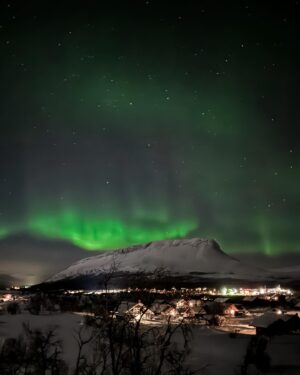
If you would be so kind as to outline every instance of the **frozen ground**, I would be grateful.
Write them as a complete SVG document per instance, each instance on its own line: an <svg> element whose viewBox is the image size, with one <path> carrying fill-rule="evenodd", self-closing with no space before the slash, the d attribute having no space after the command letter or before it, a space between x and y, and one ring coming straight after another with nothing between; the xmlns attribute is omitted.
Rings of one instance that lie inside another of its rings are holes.
<svg viewBox="0 0 300 375"><path fill-rule="evenodd" d="M203 366L207 366L203 373L206 375L233 374L235 367L241 363L250 337L241 335L234 339L230 338L228 333L219 332L206 327L194 327L191 345L190 363L193 368L200 368ZM77 351L74 335L75 331L79 328L82 321L82 316L70 313L47 315L34 315L23 313L19 315L9 315L5 314L0 316L0 344L6 337L16 337L22 332L22 323L29 323L32 328L39 328L43 329L56 326L58 335L63 342L64 354L65 360L71 365L74 361Z"/></svg>
<svg viewBox="0 0 300 375"><path fill-rule="evenodd" d="M204 373L205 375L234 374L236 369L242 364L248 342L249 342L250 336L246 335L239 335L235 338L230 338L229 334L206 327L195 327L193 330L193 339L191 345L192 349L190 357L190 361L191 367L196 369L206 365Z"/></svg>
<svg viewBox="0 0 300 375"><path fill-rule="evenodd" d="M234 375L242 363L244 356L246 352L246 348L251 336L239 334L235 338L231 338L228 332L224 332L206 327L197 326L192 329L191 351L189 359L189 363L193 369L205 367L201 374L208 375ZM43 329L56 326L58 337L63 341L64 357L71 367L74 362L77 352L77 348L74 336L75 332L82 326L83 318L81 315L70 313L64 313L48 315L32 315L25 312L18 315L0 315L0 345L8 337L16 337L22 332L22 323L29 323L32 328L38 328ZM300 336L282 336L271 339L270 348L270 354L272 358L272 363L280 370L282 374L294 374L293 369L300 370ZM287 363L292 366L291 372L287 370L281 370L283 365L285 369Z"/></svg>
<svg viewBox="0 0 300 375"><path fill-rule="evenodd" d="M75 331L79 328L82 321L82 316L70 313L47 315L32 315L28 313L24 313L16 315L10 315L6 314L0 316L0 344L6 337L17 337L22 331L22 323L29 323L31 328L45 329L49 327L57 327L57 334L63 343L64 355L65 359L68 363L72 363L76 354L76 346L74 336Z"/></svg>

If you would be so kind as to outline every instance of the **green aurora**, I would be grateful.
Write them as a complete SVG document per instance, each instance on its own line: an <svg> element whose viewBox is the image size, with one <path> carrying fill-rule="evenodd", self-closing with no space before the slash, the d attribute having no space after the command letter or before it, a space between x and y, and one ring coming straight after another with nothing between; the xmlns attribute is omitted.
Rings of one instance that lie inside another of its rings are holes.
<svg viewBox="0 0 300 375"><path fill-rule="evenodd" d="M196 228L196 223L192 222L180 222L171 224L162 222L155 225L157 226L144 226L137 224L133 225L117 220L105 218L101 219L91 218L93 219L84 220L78 215L72 212L65 212L59 216L47 216L34 218L29 224L29 232L33 234L40 235L50 238L58 238L70 241L74 244L88 250L110 249L137 244L149 242L155 240L184 237L192 230Z"/></svg>
<svg viewBox="0 0 300 375"><path fill-rule="evenodd" d="M36 21L22 9L18 15L18 25L2 21L5 44L1 59L4 68L1 75L3 97L0 104L2 125L0 143L1 168L0 183L0 238L26 233L37 237L67 241L86 250L113 249L156 240L190 237L215 238L228 253L262 253L271 256L300 251L299 226L299 165L296 90L288 72L298 73L299 56L291 46L297 33L292 30L279 33L277 26L269 20L251 22L229 16L214 24L215 32L210 31L210 22L194 20L192 15L203 13L191 11L186 23L180 24L177 13L164 8L159 13L165 22L152 19L157 13L141 13L138 34L125 8L124 16L115 18L114 12L81 14L74 5L72 20L57 20L57 29L53 31L44 12L37 7ZM50 17L56 14L48 3ZM38 33L42 23L45 33ZM61 9L62 14L67 15L67 9Z"/></svg>

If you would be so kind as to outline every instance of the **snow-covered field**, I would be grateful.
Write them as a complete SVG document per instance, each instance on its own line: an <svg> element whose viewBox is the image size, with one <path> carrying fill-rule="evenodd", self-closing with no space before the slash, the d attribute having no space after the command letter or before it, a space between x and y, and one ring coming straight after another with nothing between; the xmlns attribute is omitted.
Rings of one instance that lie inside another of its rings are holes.
<svg viewBox="0 0 300 375"><path fill-rule="evenodd" d="M192 368L200 368L207 365L203 374L208 375L233 374L236 367L241 364L245 353L247 344L250 336L246 336L240 335L236 338L230 338L228 333L225 333L205 327L194 327L192 331L191 352L189 359L190 364ZM66 313L47 315L32 315L28 313L24 313L17 315L10 315L6 314L0 316L0 345L6 337L17 337L22 331L22 323L29 323L32 328L38 328L43 329L56 326L58 337L63 341L64 357L71 367L74 362L77 352L77 348L74 335L82 323L82 316L71 313Z"/></svg>
<svg viewBox="0 0 300 375"><path fill-rule="evenodd" d="M247 346L251 337L252 336L240 334L233 338L226 332L205 326L192 326L192 337L190 342L191 350L189 358L189 364L192 369L196 369L203 368L201 374L208 375L233 375L239 371L239 367L242 363L245 355ZM77 347L75 339L75 333L83 324L83 316L75 313L63 313L47 315L34 315L24 312L15 316L6 314L0 315L0 347L5 339L9 337L17 337L22 331L22 323L29 323L31 328L45 329L49 327L57 327L57 334L63 343L64 357L71 370L77 354ZM280 369L284 366L285 370L280 370L282 374L296 374L300 367L300 335L292 336L277 336L271 339L269 347L269 352L272 359L272 365ZM291 366L288 371L286 365Z"/></svg>
<svg viewBox="0 0 300 375"><path fill-rule="evenodd" d="M76 346L74 336L75 333L83 319L81 316L71 313L47 315L34 315L24 312L25 313L14 315L5 314L0 316L0 342L9 337L16 337L22 333L22 323L29 323L30 327L42 329L57 327L57 335L62 340L64 352L64 357L68 363L73 363L76 353Z"/></svg>

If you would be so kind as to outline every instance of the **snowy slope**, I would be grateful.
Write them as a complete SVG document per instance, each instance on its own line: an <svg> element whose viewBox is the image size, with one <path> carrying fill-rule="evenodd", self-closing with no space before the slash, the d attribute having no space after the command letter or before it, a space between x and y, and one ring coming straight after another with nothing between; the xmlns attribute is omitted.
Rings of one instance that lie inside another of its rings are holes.
<svg viewBox="0 0 300 375"><path fill-rule="evenodd" d="M298 273L300 276L300 265L293 265L295 266L291 266L279 268L275 268L272 270L276 272L289 273Z"/></svg>
<svg viewBox="0 0 300 375"><path fill-rule="evenodd" d="M194 239L172 240L157 241L149 243L115 251L105 252L99 255L84 259L73 264L69 267L47 280L51 282L69 278L75 278L81 276L91 276L100 275L104 270L108 271L114 261L117 265L117 272L134 273L142 271L149 274L159 268L163 268L172 274L179 275L186 275L192 273L196 273L208 275L212 277L228 277L255 278L264 273L261 269L243 264L239 261L225 254L221 249L217 242L213 240L201 239L196 238Z"/></svg>
<svg viewBox="0 0 300 375"><path fill-rule="evenodd" d="M296 280L300 280L300 265L296 265L292 266L272 269L272 273L275 275L285 276L285 277Z"/></svg>

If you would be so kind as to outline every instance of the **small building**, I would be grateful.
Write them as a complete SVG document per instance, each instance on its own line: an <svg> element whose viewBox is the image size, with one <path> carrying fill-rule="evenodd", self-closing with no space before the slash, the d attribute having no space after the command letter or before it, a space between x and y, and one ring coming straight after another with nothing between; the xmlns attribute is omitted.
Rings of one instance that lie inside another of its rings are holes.
<svg viewBox="0 0 300 375"><path fill-rule="evenodd" d="M125 316L130 309L135 305L135 303L126 301L122 301L118 307L116 312L118 316Z"/></svg>
<svg viewBox="0 0 300 375"><path fill-rule="evenodd" d="M161 312L161 315L167 319L174 320L178 319L180 316L178 310L173 306L168 306L166 309Z"/></svg>
<svg viewBox="0 0 300 375"><path fill-rule="evenodd" d="M193 306L193 302L190 301L186 299L181 299L176 302L176 307L177 309L184 308L192 307Z"/></svg>
<svg viewBox="0 0 300 375"><path fill-rule="evenodd" d="M171 305L162 300L155 300L151 306L151 309L156 315L160 315L162 311L166 310L166 309Z"/></svg>
<svg viewBox="0 0 300 375"><path fill-rule="evenodd" d="M178 312L182 317L187 318L192 318L195 316L194 305L191 301L189 301L185 300L180 303L177 303L176 307Z"/></svg>
<svg viewBox="0 0 300 375"><path fill-rule="evenodd" d="M256 328L256 334L259 335L263 334L269 336L287 334L300 331L300 319L297 314L293 315L283 315L285 314L280 315L272 312L268 312L253 320L251 324Z"/></svg>
<svg viewBox="0 0 300 375"><path fill-rule="evenodd" d="M206 311L202 305L198 305L200 306L195 306L194 309L196 316L202 316L206 315Z"/></svg>
<svg viewBox="0 0 300 375"><path fill-rule="evenodd" d="M196 314L194 308L190 307L188 307L181 310L183 311L180 311L180 315L184 318L188 318L189 319L194 318Z"/></svg>
<svg viewBox="0 0 300 375"><path fill-rule="evenodd" d="M237 304L234 306L236 306L238 310L235 314L235 316L241 316L239 317L251 315L249 311L241 304Z"/></svg>
<svg viewBox="0 0 300 375"><path fill-rule="evenodd" d="M136 320L144 319L148 320L153 319L154 315L155 315L153 311L145 306L142 302L139 301L138 303L129 302L123 301L119 306L117 310L117 316L126 316L132 318Z"/></svg>
<svg viewBox="0 0 300 375"><path fill-rule="evenodd" d="M235 314L240 310L233 304L228 304L230 305L225 305L224 308L223 313L224 315L235 316Z"/></svg>
<svg viewBox="0 0 300 375"><path fill-rule="evenodd" d="M204 306L204 308L207 314L212 315L219 314L217 315L223 314L224 309L224 305L221 303L219 303L214 301L212 302L207 302Z"/></svg>
<svg viewBox="0 0 300 375"><path fill-rule="evenodd" d="M242 301L245 306L252 307L266 307L268 306L270 302L265 299L261 298L258 296L247 296L243 298Z"/></svg>
<svg viewBox="0 0 300 375"><path fill-rule="evenodd" d="M279 321L281 317L277 314L272 312L268 312L254 319L250 324L256 328L256 334L258 335L262 334L266 334L269 329L270 326Z"/></svg>
<svg viewBox="0 0 300 375"><path fill-rule="evenodd" d="M142 302L138 302L138 303L133 305L126 313L127 315L131 316L136 320L144 319L148 320L152 320L154 316L155 315L153 311L146 307Z"/></svg>

